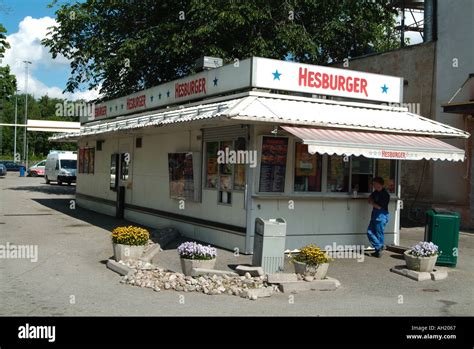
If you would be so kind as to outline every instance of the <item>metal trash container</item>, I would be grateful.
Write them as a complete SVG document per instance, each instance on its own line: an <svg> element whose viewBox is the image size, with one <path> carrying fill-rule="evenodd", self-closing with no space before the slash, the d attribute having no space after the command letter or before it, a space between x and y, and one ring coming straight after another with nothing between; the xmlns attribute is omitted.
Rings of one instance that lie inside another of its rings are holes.
<svg viewBox="0 0 474 349"><path fill-rule="evenodd" d="M20 177L24 177L25 175L25 166L20 166L19 171L19 173Z"/></svg>
<svg viewBox="0 0 474 349"><path fill-rule="evenodd" d="M284 266L284 256L286 237L286 221L282 218L280 218L265 220L261 218L256 218L255 224L253 256L252 263L255 266L261 266L266 273L273 273L282 271Z"/></svg>
<svg viewBox="0 0 474 349"><path fill-rule="evenodd" d="M460 222L460 215L459 213L443 209L435 208L426 212L426 216L425 235L424 239L438 245L440 254L439 254L436 265L439 265L455 267L457 263Z"/></svg>

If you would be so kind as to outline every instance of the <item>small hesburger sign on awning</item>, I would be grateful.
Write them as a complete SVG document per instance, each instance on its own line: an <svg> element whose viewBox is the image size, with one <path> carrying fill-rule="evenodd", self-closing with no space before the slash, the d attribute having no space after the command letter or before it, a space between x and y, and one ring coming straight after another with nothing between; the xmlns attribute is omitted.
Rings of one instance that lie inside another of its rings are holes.
<svg viewBox="0 0 474 349"><path fill-rule="evenodd" d="M308 150L310 153L362 156L369 158L384 159L411 160L419 160L423 159L432 160L464 161L465 155L465 151L435 138L424 136L381 133L340 130L285 126L281 126L284 130L301 139L303 143L308 145Z"/></svg>

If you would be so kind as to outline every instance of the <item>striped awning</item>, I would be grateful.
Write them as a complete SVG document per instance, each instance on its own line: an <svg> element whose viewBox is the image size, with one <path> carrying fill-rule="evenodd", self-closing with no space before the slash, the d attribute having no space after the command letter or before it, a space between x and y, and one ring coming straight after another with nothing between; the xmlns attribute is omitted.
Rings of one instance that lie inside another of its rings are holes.
<svg viewBox="0 0 474 349"><path fill-rule="evenodd" d="M424 136L394 134L327 129L310 128L286 126L281 126L284 130L292 134L302 140L304 144L308 144L308 150L310 153L363 156L368 158L385 159L410 160L419 160L423 159L457 161L464 161L465 155L465 151L435 138Z"/></svg>

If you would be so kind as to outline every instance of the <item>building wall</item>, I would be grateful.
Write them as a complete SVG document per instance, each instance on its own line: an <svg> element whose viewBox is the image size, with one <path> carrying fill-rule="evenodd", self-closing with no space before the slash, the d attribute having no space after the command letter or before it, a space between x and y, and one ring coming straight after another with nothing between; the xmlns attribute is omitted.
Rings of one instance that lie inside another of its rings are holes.
<svg viewBox="0 0 474 349"><path fill-rule="evenodd" d="M291 249L299 248L305 244L314 243L323 247L334 243L342 245L359 245L370 246L367 236L367 227L370 220L371 207L367 202L368 194L359 194L356 199L347 193L342 194L324 193L311 194L307 195L293 192L294 152L294 137L290 136L284 193L259 194L253 190L249 222L254 222L257 217L268 219L281 217L287 221L287 229L286 248ZM399 210L397 211L397 198L393 194L389 209L391 217L385 231L385 244L399 243ZM256 125L253 129L252 138L256 140L263 135L271 135L274 125ZM249 248L253 247L254 224L248 227L250 237ZM253 182L258 189L258 171L253 172ZM258 141L254 146L260 151ZM323 176L326 168L323 164Z"/></svg>
<svg viewBox="0 0 474 349"><path fill-rule="evenodd" d="M466 124L466 117L458 114L444 113L441 105L449 100L465 81L470 73L474 73L474 42L473 38L474 28L474 2L470 0L444 0L438 2L438 39L436 49L436 89L434 115L436 120L470 132L470 125ZM470 224L470 199L469 194L471 190L470 161L470 153L467 140L453 140L448 142L460 148L467 150L468 160L462 163L439 162L435 164L434 173L434 200L436 204L446 205L461 212L463 227Z"/></svg>
<svg viewBox="0 0 474 349"><path fill-rule="evenodd" d="M435 104L434 95L435 61L436 43L430 42L384 53L365 56L349 60L347 69L404 77L403 101L410 111L429 118L435 119L434 108ZM430 207L433 200L433 175L434 161L420 160L422 161L404 161L402 166L401 183L401 197L404 202L404 208L401 212L402 220L405 224L415 223L423 218L423 212ZM337 63L336 67L344 67L343 63Z"/></svg>
<svg viewBox="0 0 474 349"><path fill-rule="evenodd" d="M95 151L95 174L78 174L77 186L78 204L91 209L107 214L115 215L115 207L110 204L99 203L85 198L84 195L115 202L117 193L109 189L110 173L110 158L113 153L130 153L129 177L127 182L121 182L126 188L125 203L131 205L197 218L213 221L244 228L246 227L246 213L244 202L245 194L241 192L234 192L231 206L218 204L216 190L202 190L202 202L185 201L184 209L180 204L179 200L170 198L170 192L168 166L168 153L193 151L198 157L193 159L201 160L202 155L201 142L201 132L200 128L188 129L184 127L168 127L129 134L117 133L101 136L100 140L104 140L101 151ZM134 209L125 209L125 219L156 227L165 227L169 226L178 228L184 235L205 241L212 241L216 244L231 249L238 248L243 252L245 238L244 234L233 234L206 227L168 219L158 215L146 214ZM79 147L94 147L98 138L90 137L77 142ZM135 148L135 137L142 137L142 148Z"/></svg>

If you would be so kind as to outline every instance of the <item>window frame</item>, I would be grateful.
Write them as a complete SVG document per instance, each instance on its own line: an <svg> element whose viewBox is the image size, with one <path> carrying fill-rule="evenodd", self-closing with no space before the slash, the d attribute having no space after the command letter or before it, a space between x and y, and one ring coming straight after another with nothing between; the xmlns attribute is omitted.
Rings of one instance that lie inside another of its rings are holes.
<svg viewBox="0 0 474 349"><path fill-rule="evenodd" d="M326 181L323 181L325 167L324 164L324 158L326 154L322 154L316 153L319 159L316 161L320 163L320 191L300 191L295 189L296 171L296 158L297 144L299 143L303 145L305 144L302 141L294 138L292 144L292 149L288 148L288 153L292 151L293 155L293 159L291 169L291 177L290 175L292 185L291 186L292 193L299 195L304 195L313 194L324 193L323 184L327 184L327 175L326 177ZM327 171L327 165L326 167L326 173Z"/></svg>

